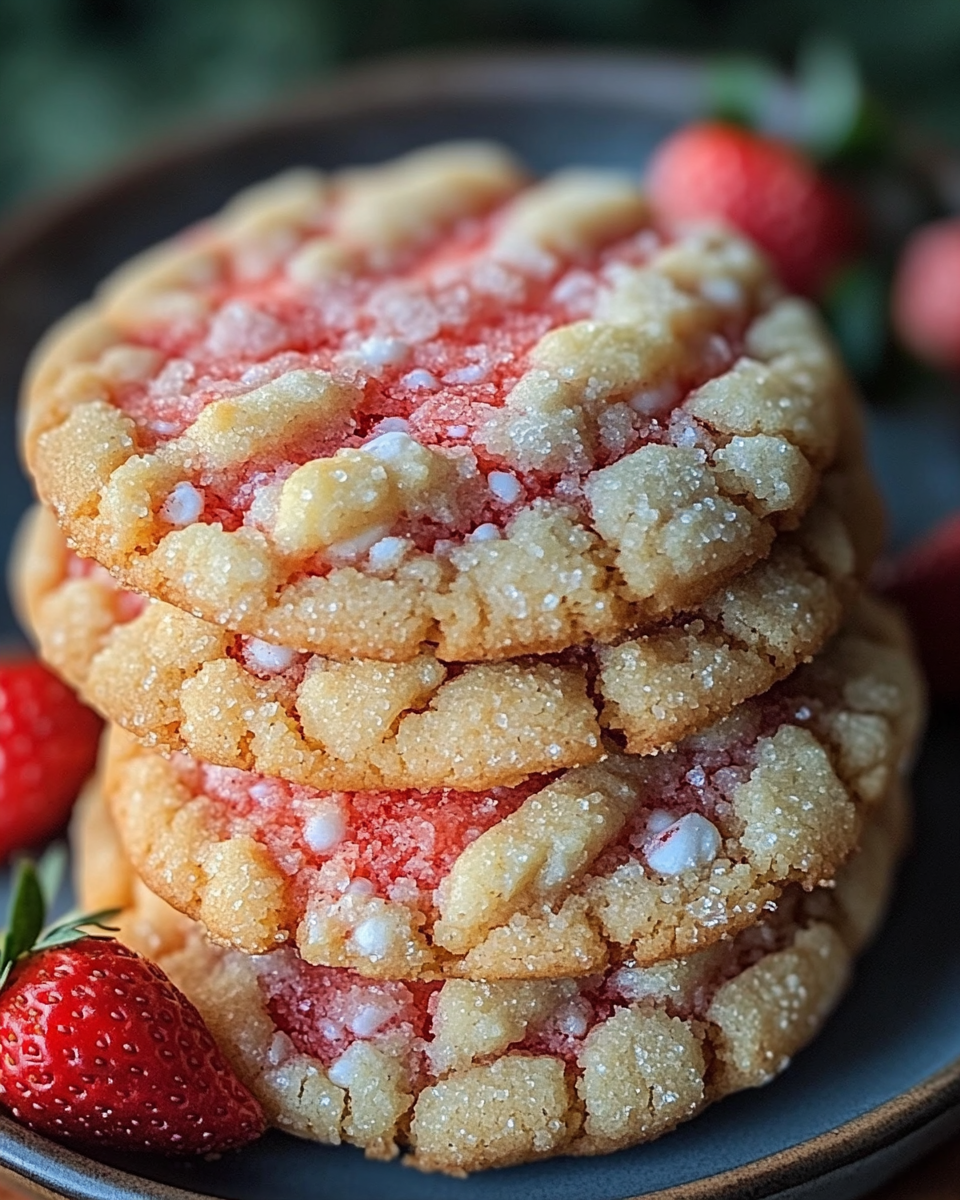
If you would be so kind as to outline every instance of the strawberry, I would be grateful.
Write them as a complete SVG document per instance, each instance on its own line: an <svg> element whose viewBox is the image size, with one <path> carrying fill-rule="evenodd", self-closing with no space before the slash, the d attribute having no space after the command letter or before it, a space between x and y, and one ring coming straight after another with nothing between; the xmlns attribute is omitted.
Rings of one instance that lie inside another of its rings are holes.
<svg viewBox="0 0 960 1200"><path fill-rule="evenodd" d="M41 841L62 826L83 781L93 771L102 722L93 712L81 704L72 691L38 661L26 657L0 660L0 859L7 857L15 849Z"/></svg>
<svg viewBox="0 0 960 1200"><path fill-rule="evenodd" d="M907 551L892 567L886 589L907 611L932 693L942 699L960 699L960 627L957 622L960 611L960 512L942 522L914 547Z"/></svg>
<svg viewBox="0 0 960 1200"><path fill-rule="evenodd" d="M855 254L859 241L852 202L816 169L812 162L791 145L722 123L707 122L690 125L666 141L656 153L649 168L648 189L656 214L669 223L714 216L723 219L753 239L770 257L788 288L809 295L819 295L831 276Z"/></svg>
<svg viewBox="0 0 960 1200"><path fill-rule="evenodd" d="M936 366L960 371L960 218L951 218L923 226L911 236L902 252L894 281L892 297L892 319L900 338L918 357Z"/></svg>
<svg viewBox="0 0 960 1200"><path fill-rule="evenodd" d="M256 1100L234 1074L195 1008L157 967L111 938L83 932L88 926L103 929L104 912L56 925L38 939L44 912L43 892L32 864L22 864L17 880L8 931L0 951L0 1046L0 1103L20 1122L51 1137L85 1147L151 1151L177 1155L219 1152L241 1146L261 1135L266 1122Z"/></svg>

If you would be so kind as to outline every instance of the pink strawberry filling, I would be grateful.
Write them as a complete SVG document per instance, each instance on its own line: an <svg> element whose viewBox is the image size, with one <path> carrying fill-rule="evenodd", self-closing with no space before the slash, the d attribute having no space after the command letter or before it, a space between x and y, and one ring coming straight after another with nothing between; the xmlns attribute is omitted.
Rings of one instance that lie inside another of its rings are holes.
<svg viewBox="0 0 960 1200"><path fill-rule="evenodd" d="M435 891L465 848L549 783L549 777L534 777L517 786L470 793L451 789L341 792L321 791L237 770L210 766L179 756L176 761L189 787L213 800L222 837L246 833L265 845L281 871L291 879L302 903L317 893L336 897L348 891L374 894L435 915ZM734 789L747 779L756 761L758 740L775 732L783 723L806 724L815 721L824 701L797 696L782 686L769 693L765 703L742 711L736 734L724 740L711 733L686 740L677 750L646 760L646 778L636 811L591 867L591 874L604 875L629 862L638 862L668 876L708 865L719 854L723 838L737 834L731 801Z"/></svg>
<svg viewBox="0 0 960 1200"><path fill-rule="evenodd" d="M277 1028L287 1035L301 1053L310 1054L329 1068L357 1040L421 1047L430 1034L431 999L441 986L441 982L374 982L347 970L307 965L292 951L280 950L264 959L258 980Z"/></svg>
<svg viewBox="0 0 960 1200"><path fill-rule="evenodd" d="M281 949L259 959L259 985L277 1030L288 1037L296 1050L318 1059L328 1069L337 1065L356 1042L365 1042L393 1054L403 1051L413 1080L428 1074L428 1055L442 981L421 982L377 981L366 979L350 970L307 965L293 950ZM553 1055L575 1065L588 1033L622 1006L654 1000L681 1019L703 1018L718 988L765 956L786 946L803 917L799 891L787 892L775 913L768 914L763 923L744 931L713 958L684 996L658 996L651 991L650 977L629 963L609 968L605 974L583 979L541 1024L531 1027L511 1049L529 1053Z"/></svg>
<svg viewBox="0 0 960 1200"><path fill-rule="evenodd" d="M421 249L388 273L343 277L310 289L292 282L281 268L254 282L231 274L205 291L213 309L210 318L142 328L131 340L159 349L166 361L151 381L118 386L114 402L137 423L142 448L149 450L182 433L210 401L248 391L297 368L327 369L359 386L364 397L344 428L306 438L224 475L201 481L201 520L233 529L258 519L251 508L260 488L283 481L299 465L398 427L421 443L463 460L470 480L458 491L456 511L448 523L401 521L394 533L410 537L423 549L432 549L438 540L461 539L481 525L502 527L524 501L555 494L562 476L531 471L518 475L473 437L528 368L530 351L549 330L590 315L599 291L611 282L620 266L644 263L664 242L649 228L575 263L547 254L537 270L497 261L488 251L503 212L464 222L447 241ZM727 369L738 356L749 314L741 305L718 331L693 347L675 379L637 382L637 393L600 441L592 468L612 462L643 444L668 437L671 415L691 389ZM576 503L580 494L565 472L563 497Z"/></svg>
<svg viewBox="0 0 960 1200"><path fill-rule="evenodd" d="M223 836L244 831L265 845L284 874L295 877L298 886L338 895L349 889L387 897L428 910L433 910L433 891L468 844L516 809L546 782L541 776L516 787L491 789L485 792L461 792L456 790L323 792L274 779L264 779L242 771L199 764L180 757L181 768L194 788L216 801Z"/></svg>

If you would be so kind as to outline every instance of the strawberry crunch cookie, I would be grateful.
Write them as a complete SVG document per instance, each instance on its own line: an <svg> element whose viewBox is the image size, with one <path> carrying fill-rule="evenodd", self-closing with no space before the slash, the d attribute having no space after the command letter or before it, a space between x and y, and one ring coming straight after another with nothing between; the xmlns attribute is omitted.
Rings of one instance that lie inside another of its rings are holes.
<svg viewBox="0 0 960 1200"><path fill-rule="evenodd" d="M631 959L586 978L533 981L373 982L347 970L307 965L287 948L254 957L219 949L139 884L123 861L117 863L115 900L131 906L123 916L121 937L154 958L197 1006L239 1075L257 1096L273 1125L301 1138L362 1146L370 1157L389 1159L406 1150L411 1166L456 1174L561 1154L603 1154L658 1137L725 1095L770 1081L816 1033L847 985L853 956L873 934L884 909L904 832L905 800L896 785L870 818L859 854L841 870L834 886L807 893L792 886L755 926L709 948L648 967Z"/></svg>
<svg viewBox="0 0 960 1200"><path fill-rule="evenodd" d="M864 819L909 763L922 713L921 685L898 618L877 603L862 601L848 626L812 664L670 752L647 758L612 753L600 764L474 793L452 789L339 791L313 789L178 757L163 758L114 728L106 759L104 787L128 855L148 886L175 907L202 921L214 940L256 955L291 940L308 963L352 969L376 978L556 978L592 974L629 957L645 965L704 947L750 926L792 881L811 888L831 878L859 842Z"/></svg>
<svg viewBox="0 0 960 1200"><path fill-rule="evenodd" d="M863 466L827 473L821 495L796 532L779 536L769 557L714 594L694 613L640 637L625 637L612 646L565 651L548 662L525 660L451 667L426 654L403 664L359 660L343 663L291 651L216 627L169 605L123 591L106 570L69 552L52 515L40 509L29 517L20 539L14 577L25 621L35 632L43 656L96 708L150 746L187 751L201 760L323 788L430 787L478 788L519 783L532 774L583 765L603 757L601 725L621 738L628 753L644 753L663 748L721 718L744 700L765 690L819 650L836 629L861 577L872 563L882 522L876 491Z"/></svg>
<svg viewBox="0 0 960 1200"><path fill-rule="evenodd" d="M474 661L550 653L646 627L693 608L768 553L778 530L796 527L834 456L850 385L811 307L781 294L764 260L744 239L716 227L654 228L643 196L629 180L597 171L569 171L532 185L505 152L484 144L433 147L384 166L324 175L299 171L243 193L219 215L123 269L40 346L26 385L23 442L40 492L78 552L103 564L126 585L250 637L327 657L409 661L428 648L444 661Z"/></svg>

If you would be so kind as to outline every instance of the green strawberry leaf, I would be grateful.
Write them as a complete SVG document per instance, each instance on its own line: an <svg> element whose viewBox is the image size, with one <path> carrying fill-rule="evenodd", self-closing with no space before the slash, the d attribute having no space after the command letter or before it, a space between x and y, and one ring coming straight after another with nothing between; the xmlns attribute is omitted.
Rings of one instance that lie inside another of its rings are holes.
<svg viewBox="0 0 960 1200"><path fill-rule="evenodd" d="M43 893L35 865L29 859L18 863L8 914L8 923L0 947L0 988L4 984L15 962L33 947L42 929L45 916L45 905Z"/></svg>
<svg viewBox="0 0 960 1200"><path fill-rule="evenodd" d="M68 858L67 848L63 842L56 842L48 846L36 865L38 879L47 910L54 906L66 873Z"/></svg>
<svg viewBox="0 0 960 1200"><path fill-rule="evenodd" d="M876 100L865 88L856 56L846 43L830 36L816 35L802 43L798 57L796 74L801 109L802 141L813 156L823 162L881 160L890 148L892 131L889 120Z"/></svg>
<svg viewBox="0 0 960 1200"><path fill-rule="evenodd" d="M770 65L761 59L744 56L728 56L715 59L708 63L705 75L705 105L708 115L718 120L755 129L762 126L770 95L777 83L776 73Z"/></svg>
<svg viewBox="0 0 960 1200"><path fill-rule="evenodd" d="M71 913L44 930L45 913L48 905L59 890L66 863L66 853L62 846L52 846L37 865L26 859L18 863L9 906L7 928L0 940L0 990L4 986L15 964L30 953L66 945L85 937L101 937L116 932L115 928L104 923L119 913L119 909L106 909L87 914ZM102 930L103 934L92 933L93 929Z"/></svg>
<svg viewBox="0 0 960 1200"><path fill-rule="evenodd" d="M81 938L90 936L95 937L100 936L87 932L91 927L109 933L116 932L116 927L104 923L116 916L120 910L115 908L101 910L88 914L71 914L62 921L46 929L33 948L38 951L68 944Z"/></svg>

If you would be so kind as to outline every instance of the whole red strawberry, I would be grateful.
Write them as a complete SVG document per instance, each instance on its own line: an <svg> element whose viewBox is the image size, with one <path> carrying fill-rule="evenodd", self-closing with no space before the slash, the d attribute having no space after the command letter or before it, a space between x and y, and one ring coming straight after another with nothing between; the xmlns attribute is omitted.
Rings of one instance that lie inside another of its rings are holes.
<svg viewBox="0 0 960 1200"><path fill-rule="evenodd" d="M850 200L817 170L811 161L791 145L716 121L690 125L666 141L654 156L647 179L651 200L660 218L672 222L715 216L723 219L753 239L769 255L787 288L808 295L818 294L835 271L855 254L859 240L854 211Z"/></svg>
<svg viewBox="0 0 960 1200"><path fill-rule="evenodd" d="M72 691L38 661L28 658L0 660L0 859L7 857L13 850L38 842L53 833L63 824L82 783L94 768L102 722L92 711L80 703Z"/></svg>
<svg viewBox="0 0 960 1200"><path fill-rule="evenodd" d="M0 1104L22 1123L56 1139L87 1147L150 1151L178 1155L220 1152L243 1145L261 1135L265 1122L257 1101L236 1077L196 1010L160 969L111 938L84 935L80 926L98 923L107 913L56 926L34 945L44 910L36 875L29 863L20 871L9 931L2 951L8 977L0 995Z"/></svg>
<svg viewBox="0 0 960 1200"><path fill-rule="evenodd" d="M943 699L960 699L960 626L957 621L960 610L960 513L942 522L915 546L902 555L892 568L887 590L906 609L932 693Z"/></svg>
<svg viewBox="0 0 960 1200"><path fill-rule="evenodd" d="M922 359L938 366L960 371L960 218L952 218L925 226L913 234L903 250L893 287L892 312L894 324L903 342Z"/></svg>

